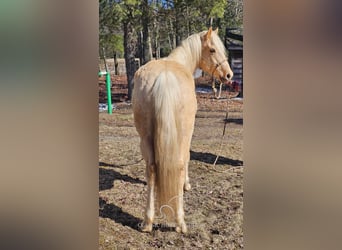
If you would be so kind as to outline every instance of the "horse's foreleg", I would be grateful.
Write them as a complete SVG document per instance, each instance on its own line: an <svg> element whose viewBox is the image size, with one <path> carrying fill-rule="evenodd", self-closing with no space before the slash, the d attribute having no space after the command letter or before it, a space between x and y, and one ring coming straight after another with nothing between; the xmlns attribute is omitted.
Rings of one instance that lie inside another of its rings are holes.
<svg viewBox="0 0 342 250"><path fill-rule="evenodd" d="M185 191L189 191L191 188L190 182L189 179L189 172L188 170L190 158L190 149L191 139L193 131L194 121L192 123L188 124L189 128L188 129L192 132L189 132L189 134L183 137L183 147L182 152L184 152L184 156L185 164L184 163L185 176L184 189Z"/></svg>
<svg viewBox="0 0 342 250"><path fill-rule="evenodd" d="M190 153L191 152L187 153L186 157L186 161L184 165L185 172L185 176L184 189L185 191L189 191L191 189L190 180L189 182L188 168L190 157Z"/></svg>
<svg viewBox="0 0 342 250"><path fill-rule="evenodd" d="M179 232L186 233L187 231L187 227L184 220L184 216L183 199L183 186L185 179L185 170L184 165L183 163L181 168L180 175L180 185L178 188L178 194L179 194L177 199L178 203L177 210L177 214L176 223L177 221L176 231Z"/></svg>
<svg viewBox="0 0 342 250"><path fill-rule="evenodd" d="M191 185L189 180L188 171L188 165L187 163L185 167L186 171L185 179L184 188L185 191L189 191L191 189Z"/></svg>

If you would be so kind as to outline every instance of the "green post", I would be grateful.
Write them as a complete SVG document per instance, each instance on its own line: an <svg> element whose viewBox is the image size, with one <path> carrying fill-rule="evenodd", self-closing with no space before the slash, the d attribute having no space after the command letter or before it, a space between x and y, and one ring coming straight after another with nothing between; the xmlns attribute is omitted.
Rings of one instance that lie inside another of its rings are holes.
<svg viewBox="0 0 342 250"><path fill-rule="evenodd" d="M107 96L108 110L108 114L112 114L112 108L111 91L111 80L110 73L111 72L107 71L106 78L106 82Z"/></svg>
<svg viewBox="0 0 342 250"><path fill-rule="evenodd" d="M100 70L98 74L99 76L106 75L106 84L107 96L108 112L110 114L112 114L112 108L111 91L111 83L110 72L106 71L108 72L102 72Z"/></svg>

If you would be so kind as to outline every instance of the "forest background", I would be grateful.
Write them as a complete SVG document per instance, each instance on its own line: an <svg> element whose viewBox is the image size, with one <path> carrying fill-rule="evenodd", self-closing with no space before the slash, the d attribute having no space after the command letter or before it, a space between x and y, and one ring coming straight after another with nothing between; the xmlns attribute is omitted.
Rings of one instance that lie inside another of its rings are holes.
<svg viewBox="0 0 342 250"><path fill-rule="evenodd" d="M99 57L114 58L114 62L117 58L125 57L127 78L128 84L128 99L131 99L131 95L133 86L133 77L137 67L135 62L135 58L140 58L140 65L145 64L153 58L157 59L166 56L186 38L190 35L204 30L211 26L214 28L219 28L219 34L222 40L224 39L226 28L243 28L243 0L217 0L213 1L203 0L128 0L124 1L116 0L99 0Z"/></svg>

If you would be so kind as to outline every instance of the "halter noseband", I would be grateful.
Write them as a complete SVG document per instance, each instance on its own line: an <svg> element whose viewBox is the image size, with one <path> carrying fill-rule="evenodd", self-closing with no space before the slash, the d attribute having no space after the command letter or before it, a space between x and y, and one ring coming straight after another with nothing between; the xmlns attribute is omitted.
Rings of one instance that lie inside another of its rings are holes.
<svg viewBox="0 0 342 250"><path fill-rule="evenodd" d="M214 74L219 66L228 60L226 59L217 64L216 65L212 73L212 81L214 81Z"/></svg>

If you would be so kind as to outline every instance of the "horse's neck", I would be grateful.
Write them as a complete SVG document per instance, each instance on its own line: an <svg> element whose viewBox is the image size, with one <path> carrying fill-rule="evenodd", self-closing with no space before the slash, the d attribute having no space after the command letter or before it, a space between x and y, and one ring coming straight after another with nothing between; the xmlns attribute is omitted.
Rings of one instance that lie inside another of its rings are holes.
<svg viewBox="0 0 342 250"><path fill-rule="evenodd" d="M177 62L181 64L186 68L192 73L195 72L196 68L198 68L199 62L194 58L193 58L192 54L187 51L182 47L180 46L173 50L169 56L168 55L167 60L172 60Z"/></svg>

